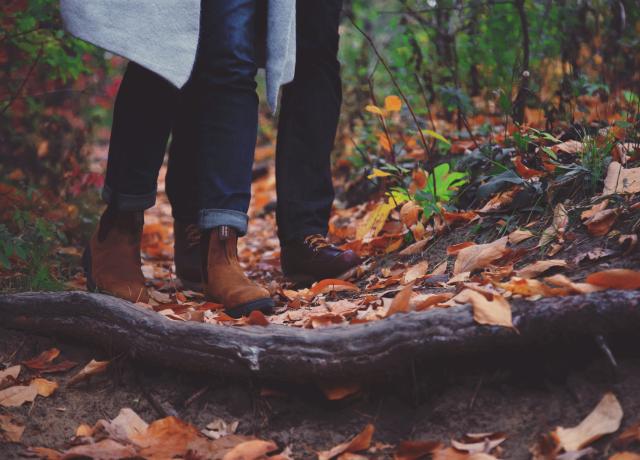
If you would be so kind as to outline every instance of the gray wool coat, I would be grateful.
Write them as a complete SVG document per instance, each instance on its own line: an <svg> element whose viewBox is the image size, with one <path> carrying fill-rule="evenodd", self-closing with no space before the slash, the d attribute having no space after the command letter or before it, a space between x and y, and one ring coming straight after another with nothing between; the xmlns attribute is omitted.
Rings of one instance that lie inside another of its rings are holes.
<svg viewBox="0 0 640 460"><path fill-rule="evenodd" d="M135 62L155 72L180 88L188 81L194 65L199 38L200 18L200 3L207 0L61 0L61 12L66 29L75 36ZM296 0L268 0L266 58L267 98L271 107L275 109L280 86L291 81L294 77L296 48L296 29L295 10Z"/></svg>

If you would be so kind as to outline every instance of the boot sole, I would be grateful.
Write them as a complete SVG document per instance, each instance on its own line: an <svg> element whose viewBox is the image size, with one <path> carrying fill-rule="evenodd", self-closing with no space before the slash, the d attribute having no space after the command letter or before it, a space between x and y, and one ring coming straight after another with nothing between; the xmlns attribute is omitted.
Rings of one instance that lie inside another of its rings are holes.
<svg viewBox="0 0 640 460"><path fill-rule="evenodd" d="M224 312L232 318L237 319L245 316L249 316L252 311L259 311L264 314L268 314L272 313L276 303L270 298L263 298L236 306L232 308L225 308ZM214 302L218 302L214 299L208 299Z"/></svg>

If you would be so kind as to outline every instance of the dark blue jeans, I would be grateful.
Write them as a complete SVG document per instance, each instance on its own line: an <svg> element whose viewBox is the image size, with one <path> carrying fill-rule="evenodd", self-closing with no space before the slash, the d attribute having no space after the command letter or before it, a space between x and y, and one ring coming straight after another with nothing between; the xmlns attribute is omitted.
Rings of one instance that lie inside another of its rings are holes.
<svg viewBox="0 0 640 460"><path fill-rule="evenodd" d="M326 234L334 195L330 164L330 156L335 138L342 97L339 63L337 59L339 37L338 30L342 0L297 0L297 57L294 81L284 87L281 102L276 154L277 193L278 198L277 213L278 235L282 243L313 234ZM192 109L196 102L186 94L180 100L171 143L166 186L176 220L194 222L198 212L198 194L203 192L195 186L197 146L195 142L198 123L193 117L199 112ZM223 162L224 171L230 171L231 166ZM243 137L245 132L240 128L238 136ZM244 204L248 204L248 194Z"/></svg>
<svg viewBox="0 0 640 460"><path fill-rule="evenodd" d="M171 130L188 124L185 134L190 147L189 178L180 185L190 189L189 206L195 209L200 226L205 229L223 225L235 227L241 234L246 231L252 167L257 133L256 56L255 45L257 0L204 0L202 6L200 43L192 78L182 90L177 90L159 76L133 63L128 66L116 99L105 185L103 196L106 201L120 210L145 210L155 203L158 176ZM188 107L188 113L181 111L180 107Z"/></svg>

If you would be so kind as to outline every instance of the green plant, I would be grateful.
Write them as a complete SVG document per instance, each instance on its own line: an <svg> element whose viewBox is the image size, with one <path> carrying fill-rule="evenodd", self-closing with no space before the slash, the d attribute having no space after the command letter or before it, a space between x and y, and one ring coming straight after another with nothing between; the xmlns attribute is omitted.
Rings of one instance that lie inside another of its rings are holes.
<svg viewBox="0 0 640 460"><path fill-rule="evenodd" d="M601 144L592 136L585 136L582 141L583 143L583 150L581 156L581 161L583 168L587 170L589 174L589 188L591 193L597 193L599 185L604 176L606 170L610 161L611 153L614 143L612 140L608 139Z"/></svg>
<svg viewBox="0 0 640 460"><path fill-rule="evenodd" d="M462 172L450 171L450 165L447 163L442 163L434 168L433 172L427 180L426 186L422 189L416 192L414 199L423 207L425 220L429 218L433 215L440 212L440 205L449 203L455 196L459 188L468 182L468 173Z"/></svg>

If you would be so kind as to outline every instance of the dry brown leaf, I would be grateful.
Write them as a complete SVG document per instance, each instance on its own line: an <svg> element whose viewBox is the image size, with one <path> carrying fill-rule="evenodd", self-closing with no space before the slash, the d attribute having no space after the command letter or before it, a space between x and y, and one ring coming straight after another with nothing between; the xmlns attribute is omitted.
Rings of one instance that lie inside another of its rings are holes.
<svg viewBox="0 0 640 460"><path fill-rule="evenodd" d="M612 161L609 166L606 177L605 176L603 195L605 196L613 194L631 194L640 192L640 168L636 168L624 169L622 165L616 161Z"/></svg>
<svg viewBox="0 0 640 460"><path fill-rule="evenodd" d="M275 451L278 447L273 441L254 440L251 440L240 443L224 455L223 460L258 460L263 458L270 452Z"/></svg>
<svg viewBox="0 0 640 460"><path fill-rule="evenodd" d="M248 316L246 324L249 325L254 325L266 327L270 324L269 320L266 317L262 312L258 310L254 310Z"/></svg>
<svg viewBox="0 0 640 460"><path fill-rule="evenodd" d="M86 424L80 424L76 429L75 437L89 437L93 436L94 432L94 429L90 426Z"/></svg>
<svg viewBox="0 0 640 460"><path fill-rule="evenodd" d="M28 452L39 457L44 460L60 460L62 457L62 453L56 450L48 448L40 447L29 447Z"/></svg>
<svg viewBox="0 0 640 460"><path fill-rule="evenodd" d="M552 285L564 288L567 288L571 291L570 294L585 294L602 291L604 288L591 284L587 283L577 283L573 282L563 274L557 274L552 276L544 278L544 281Z"/></svg>
<svg viewBox="0 0 640 460"><path fill-rule="evenodd" d="M567 267L567 262L562 259L552 259L548 260L543 260L537 261L522 268L516 271L516 276L523 278L534 278L547 271L552 268L563 267Z"/></svg>
<svg viewBox="0 0 640 460"><path fill-rule="evenodd" d="M626 255L628 254L636 248L638 241L638 236L635 234L627 234L625 235L621 235L618 240L619 244L622 246L625 252L623 253ZM0 381L1 383L1 378Z"/></svg>
<svg viewBox="0 0 640 460"><path fill-rule="evenodd" d="M456 255L463 249L473 246L477 245L476 244L475 242L468 241L449 246L446 251L448 256L449 255Z"/></svg>
<svg viewBox="0 0 640 460"><path fill-rule="evenodd" d="M413 285L408 285L401 290L394 298L389 307L384 317L389 317L397 313L405 313L409 311L410 307L410 301L413 295Z"/></svg>
<svg viewBox="0 0 640 460"><path fill-rule="evenodd" d="M446 273L448 265L448 264L447 260L444 260L444 261L437 265L433 270L430 275L434 276L447 274Z"/></svg>
<svg viewBox="0 0 640 460"><path fill-rule="evenodd" d="M4 384L6 379L9 382L15 381L18 377L21 370L21 365L15 365L0 371L0 388Z"/></svg>
<svg viewBox="0 0 640 460"><path fill-rule="evenodd" d="M622 289L631 290L640 288L640 272L627 269L611 269L590 274L585 281L590 284L610 289Z"/></svg>
<svg viewBox="0 0 640 460"><path fill-rule="evenodd" d="M130 408L122 408L117 417L111 421L101 420L97 422L93 430L99 429L104 431L112 438L118 441L125 442L131 442L131 440L137 436L143 436L149 425L143 420Z"/></svg>
<svg viewBox="0 0 640 460"><path fill-rule="evenodd" d="M198 430L192 426L175 417L168 417L152 422L143 433L138 433L130 435L130 440L135 444L141 448L140 455L146 458L148 457L173 458L186 453L189 444L197 439L201 436Z"/></svg>
<svg viewBox="0 0 640 460"><path fill-rule="evenodd" d="M22 364L31 369L38 370L42 369L51 363L55 359L60 355L60 350L56 348L51 348L53 349L46 350L41 353L36 357L22 362Z"/></svg>
<svg viewBox="0 0 640 460"><path fill-rule="evenodd" d="M632 452L621 452L615 454L607 459L610 460L640 460L640 454Z"/></svg>
<svg viewBox="0 0 640 460"><path fill-rule="evenodd" d="M0 405L6 407L18 407L27 402L33 402L38 394L38 391L36 387L31 385L18 385L16 386L10 387L4 390L0 391Z"/></svg>
<svg viewBox="0 0 640 460"><path fill-rule="evenodd" d="M349 452L353 453L365 450L370 447L372 437L375 430L374 426L371 423L365 426L362 432L349 441L338 445L327 451L318 452L318 460L329 460L334 458L345 452Z"/></svg>
<svg viewBox="0 0 640 460"><path fill-rule="evenodd" d="M423 208L413 201L408 201L401 207L400 212L400 219L407 227L411 227L418 222L419 215Z"/></svg>
<svg viewBox="0 0 640 460"><path fill-rule="evenodd" d="M67 383L68 387L79 383L95 375L105 372L110 362L111 361L97 361L93 358L85 367L70 379Z"/></svg>
<svg viewBox="0 0 640 460"><path fill-rule="evenodd" d="M455 448L461 451L467 452L471 454L486 453L490 452L505 441L507 437L504 433L472 433L465 435L462 441L451 440L451 445Z"/></svg>
<svg viewBox="0 0 640 460"><path fill-rule="evenodd" d="M451 299L455 294L447 292L445 293L431 294L423 295L419 295L414 297L411 302L411 306L413 310L418 311L422 311L427 309L433 306L446 302Z"/></svg>
<svg viewBox="0 0 640 460"><path fill-rule="evenodd" d="M484 268L492 262L502 257L506 252L506 245L508 241L508 237L503 237L491 243L469 246L460 250L457 255L457 258L454 265L453 274L457 275L464 272L471 272L477 269Z"/></svg>
<svg viewBox="0 0 640 460"><path fill-rule="evenodd" d="M394 455L394 460L417 460L423 458L437 450L442 448L442 443L435 441L402 441L399 445Z"/></svg>
<svg viewBox="0 0 640 460"><path fill-rule="evenodd" d="M359 291L360 289L354 284L343 280L337 279L326 279L320 281L313 285L310 290L310 294L314 297L321 294L325 294L330 292L347 291Z"/></svg>
<svg viewBox="0 0 640 460"><path fill-rule="evenodd" d="M512 232L508 235L508 242L511 244L517 244L531 238L535 235L531 231L527 230L521 230L519 229Z"/></svg>
<svg viewBox="0 0 640 460"><path fill-rule="evenodd" d="M61 460L80 458L84 458L87 457L96 460L121 459L124 458L133 458L137 457L136 449L132 446L128 445L124 445L110 439L105 439L95 443L84 445L76 446L68 450L62 455Z"/></svg>
<svg viewBox="0 0 640 460"><path fill-rule="evenodd" d="M569 154L577 154L583 151L585 145L581 142L576 140L569 140L555 145L551 147L551 150L557 153L561 152Z"/></svg>
<svg viewBox="0 0 640 460"><path fill-rule="evenodd" d="M425 260L418 263L408 268L405 272L403 276L402 283L404 285L409 284L422 277L426 274L429 267L429 263Z"/></svg>
<svg viewBox="0 0 640 460"><path fill-rule="evenodd" d="M613 393L606 393L592 412L576 427L568 428L559 427L554 431L561 447L568 451L576 451L585 447L603 436L618 431L623 415L622 407Z"/></svg>
<svg viewBox="0 0 640 460"><path fill-rule="evenodd" d="M320 387L325 396L327 400L335 401L336 400L341 400L347 398L347 397L357 393L361 390L361 384L353 382L353 383L336 385L326 384L320 385Z"/></svg>
<svg viewBox="0 0 640 460"><path fill-rule="evenodd" d="M35 387L38 395L45 397L47 397L54 393L59 386L57 382L52 381L42 378L35 378L29 385Z"/></svg>
<svg viewBox="0 0 640 460"><path fill-rule="evenodd" d="M552 224L543 231L538 246L545 246L555 240L562 242L565 231L569 221L568 213L563 204L559 203L554 209Z"/></svg>
<svg viewBox="0 0 640 460"><path fill-rule="evenodd" d="M589 233L594 236L604 236L611 230L620 212L618 209L606 209L597 212L583 221Z"/></svg>
<svg viewBox="0 0 640 460"><path fill-rule="evenodd" d="M471 303L473 310L474 320L480 324L509 327L513 327L511 309L509 302L502 296L498 294L492 294L490 298L475 290L469 289L465 289L458 294L451 300L460 303Z"/></svg>
<svg viewBox="0 0 640 460"><path fill-rule="evenodd" d="M404 256L417 254L422 252L426 247L430 241L428 237L427 239L423 239L412 244L408 246L397 254Z"/></svg>
<svg viewBox="0 0 640 460"><path fill-rule="evenodd" d="M15 443L19 442L25 429L24 425L14 424L11 415L0 415L0 429L2 436L6 441Z"/></svg>
<svg viewBox="0 0 640 460"><path fill-rule="evenodd" d="M627 428L624 432L620 434L616 440L616 445L621 446L625 446L633 442L640 441L640 422L638 422Z"/></svg>

